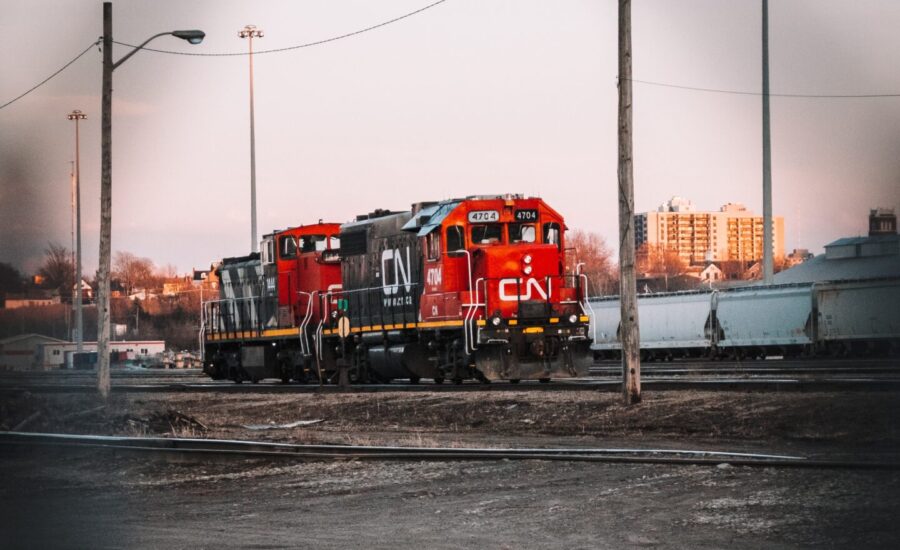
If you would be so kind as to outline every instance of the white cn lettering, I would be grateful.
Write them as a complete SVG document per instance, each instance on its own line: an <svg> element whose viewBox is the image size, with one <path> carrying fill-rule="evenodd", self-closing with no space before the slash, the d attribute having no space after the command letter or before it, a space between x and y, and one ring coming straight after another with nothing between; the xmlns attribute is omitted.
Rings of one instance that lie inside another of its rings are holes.
<svg viewBox="0 0 900 550"><path fill-rule="evenodd" d="M410 256L409 247L406 247L406 261L404 266L403 261L403 257L398 249L385 249L382 254L381 265L383 277L383 291L386 296L391 296L398 292L401 281L404 286L407 293L410 291L411 286L410 275L411 271L410 266ZM393 260L394 267L394 280L389 282L387 264Z"/></svg>
<svg viewBox="0 0 900 550"><path fill-rule="evenodd" d="M544 300L548 300L548 295L536 279L532 278L527 279L524 283L524 294L520 295L516 295L517 289L517 279L512 278L502 279L499 283L499 294L502 301L532 300L533 291Z"/></svg>

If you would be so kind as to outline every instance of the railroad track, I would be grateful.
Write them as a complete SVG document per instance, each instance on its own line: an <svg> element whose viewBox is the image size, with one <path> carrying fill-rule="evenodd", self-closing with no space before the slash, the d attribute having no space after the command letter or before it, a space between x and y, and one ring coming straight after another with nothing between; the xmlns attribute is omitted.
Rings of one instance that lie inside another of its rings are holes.
<svg viewBox="0 0 900 550"><path fill-rule="evenodd" d="M471 381L460 384L438 384L427 383L413 384L403 383L351 385L346 388L334 385L265 383L255 384L235 384L230 382L133 384L114 383L110 388L113 393L187 392L200 393L333 393L351 392L356 393L393 392L473 392L584 391L621 392L621 379L588 379L557 381L542 383L530 381L514 384L506 382L487 384ZM642 381L643 391L767 391L790 392L840 391L900 391L900 378L859 377L851 378L696 378L659 378L645 377ZM0 384L0 393L30 392L35 393L89 393L97 391L95 384L18 384Z"/></svg>
<svg viewBox="0 0 900 550"><path fill-rule="evenodd" d="M190 455L204 458L214 455L238 458L257 458L307 460L381 460L450 461L473 460L485 461L508 460L531 460L655 464L699 465L715 466L725 463L736 466L765 467L900 470L900 463L889 461L842 461L811 459L801 456L679 449L565 448L529 448L525 449L417 447L358 446L350 445L309 445L233 440L52 434L17 432L0 432L0 448L8 450L47 447L81 450L91 449L121 452Z"/></svg>

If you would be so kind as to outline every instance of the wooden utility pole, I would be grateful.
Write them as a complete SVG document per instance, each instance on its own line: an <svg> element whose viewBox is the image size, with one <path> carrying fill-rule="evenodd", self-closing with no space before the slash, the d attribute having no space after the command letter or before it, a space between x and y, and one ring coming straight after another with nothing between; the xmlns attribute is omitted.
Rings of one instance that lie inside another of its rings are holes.
<svg viewBox="0 0 900 550"><path fill-rule="evenodd" d="M111 257L111 128L112 84L113 61L112 56L112 2L103 2L103 58L101 116L101 209L97 302L98 316L98 367L98 389L103 399L107 398L110 390L109 351L110 329L110 279Z"/></svg>
<svg viewBox="0 0 900 550"><path fill-rule="evenodd" d="M618 115L618 177L620 292L621 335L624 397L626 404L635 404L641 402L640 375L640 347L635 270L635 253L633 181L632 130L632 66L631 31L631 0L619 0L618 21L619 47L619 73L618 86L619 92Z"/></svg>

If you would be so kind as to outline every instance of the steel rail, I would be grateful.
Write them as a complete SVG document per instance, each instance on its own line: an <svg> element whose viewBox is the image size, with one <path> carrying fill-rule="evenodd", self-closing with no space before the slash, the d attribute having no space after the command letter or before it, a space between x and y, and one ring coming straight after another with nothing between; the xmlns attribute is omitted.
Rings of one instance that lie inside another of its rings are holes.
<svg viewBox="0 0 900 550"><path fill-rule="evenodd" d="M144 453L171 453L205 456L219 455L240 458L252 457L303 460L426 460L430 461L493 460L527 460L651 464L696 465L717 466L724 463L734 466L872 470L900 470L899 462L869 461L823 460L794 456L735 452L675 449L527 448L523 449L360 446L344 445L308 445L232 440L171 438L151 438L28 433L24 432L0 432L0 444L7 448L44 446Z"/></svg>
<svg viewBox="0 0 900 550"><path fill-rule="evenodd" d="M345 388L336 385L298 384L235 384L230 382L143 384L113 384L110 391L118 393L151 393L173 392L196 393L245 393L264 394L287 393L367 393L390 392L517 392L540 391L589 391L616 392L621 390L621 380L576 379L546 383L527 381L517 384L498 382L488 384L472 381L460 384L407 384L403 383L352 385ZM719 378L713 379L651 378L641 382L646 391L767 391L790 392L839 391L900 391L900 378L868 378L803 379L793 378ZM88 393L97 391L94 384L55 384L47 383L30 385L17 383L8 385L0 383L0 393L28 392L37 393Z"/></svg>

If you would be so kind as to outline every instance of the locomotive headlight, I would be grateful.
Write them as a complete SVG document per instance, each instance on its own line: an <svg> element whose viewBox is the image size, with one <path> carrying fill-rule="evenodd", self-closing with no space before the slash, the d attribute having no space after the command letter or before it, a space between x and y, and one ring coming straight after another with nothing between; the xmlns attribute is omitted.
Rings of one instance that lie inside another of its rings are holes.
<svg viewBox="0 0 900 550"><path fill-rule="evenodd" d="M575 314L573 314L569 316L568 320L570 324L575 324L578 318Z"/></svg>
<svg viewBox="0 0 900 550"><path fill-rule="evenodd" d="M491 320L492 325L496 327L500 325L501 321L501 318L498 316L494 316Z"/></svg>
<svg viewBox="0 0 900 550"><path fill-rule="evenodd" d="M528 265L527 265L523 267L523 272L525 275L529 275L532 271L533 270L532 266Z"/></svg>
<svg viewBox="0 0 900 550"><path fill-rule="evenodd" d="M531 263L532 261L532 257L530 254L526 254L523 258L522 262L526 264L526 265Z"/></svg>

